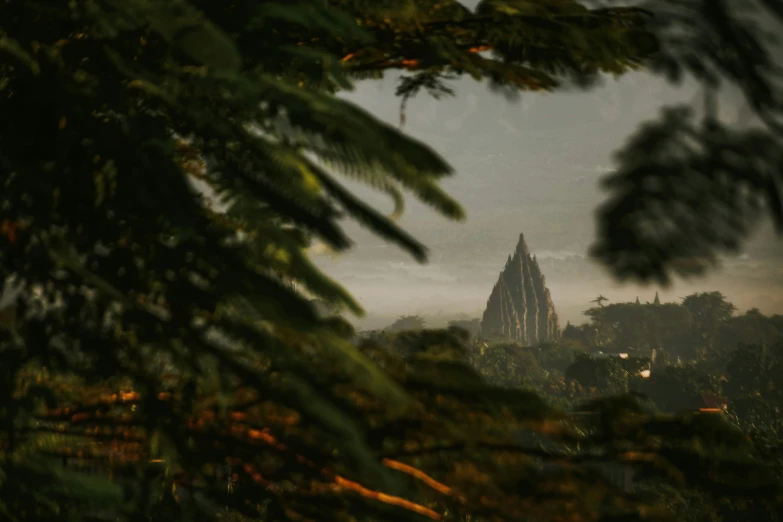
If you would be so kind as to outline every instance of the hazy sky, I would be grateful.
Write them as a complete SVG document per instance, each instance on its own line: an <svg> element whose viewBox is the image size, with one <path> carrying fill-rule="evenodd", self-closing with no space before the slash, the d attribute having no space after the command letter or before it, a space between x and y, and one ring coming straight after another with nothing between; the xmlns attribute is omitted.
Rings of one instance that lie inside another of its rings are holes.
<svg viewBox="0 0 783 522"><path fill-rule="evenodd" d="M605 196L597 185L600 178L613 167L612 154L641 121L653 118L664 104L695 102L697 93L692 86L676 88L644 73L634 73L590 92L525 94L514 104L469 79L452 83L457 97L436 102L424 94L408 103L405 131L433 146L457 171L443 186L466 208L466 222L450 222L409 198L401 224L431 249L429 264L419 266L410 257L355 226L347 227L358 243L354 250L339 257L319 256L315 262L356 295L369 314L358 325L368 328L381 327L402 314L423 314L433 327L458 313L477 318L483 310L494 282L521 232L540 261L561 320L581 323L589 301L600 293L614 301L633 300L638 294L642 301L651 300L657 289L615 285L600 268L585 260L585 253L594 237L594 212ZM773 237L768 227L757 234L743 257L726 260L724 268L706 279L677 284L660 296L671 301L694 291L721 290L743 310L755 305L766 312L783 312L783 243ZM395 78L391 76L384 80L359 82L355 91L345 96L391 124L399 124L399 99L394 97ZM361 186L356 190L380 208L391 210L391 202Z"/></svg>

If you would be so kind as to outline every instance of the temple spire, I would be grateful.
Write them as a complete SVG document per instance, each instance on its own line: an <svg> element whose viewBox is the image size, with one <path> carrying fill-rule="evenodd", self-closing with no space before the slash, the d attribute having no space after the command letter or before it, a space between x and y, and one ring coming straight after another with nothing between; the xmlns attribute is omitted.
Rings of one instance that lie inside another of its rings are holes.
<svg viewBox="0 0 783 522"><path fill-rule="evenodd" d="M505 267L501 272L487 302L487 306L482 316L481 325L481 336L485 339L509 339L524 345L529 345L556 340L560 334L559 322L546 281L536 261L530 252L521 233L514 254L507 262Z"/></svg>
<svg viewBox="0 0 783 522"><path fill-rule="evenodd" d="M529 250L527 245L525 241L524 234L520 232L519 240L516 248L516 252L521 253L525 255L529 255Z"/></svg>

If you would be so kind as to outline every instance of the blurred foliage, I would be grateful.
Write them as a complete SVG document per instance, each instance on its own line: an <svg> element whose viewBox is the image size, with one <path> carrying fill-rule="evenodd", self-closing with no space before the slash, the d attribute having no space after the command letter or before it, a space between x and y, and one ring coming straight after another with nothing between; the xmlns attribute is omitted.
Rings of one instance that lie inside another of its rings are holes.
<svg viewBox="0 0 783 522"><path fill-rule="evenodd" d="M594 358L586 354L580 354L572 365L568 367L565 373L566 380L578 382L582 388L590 390L590 395L608 395L623 394L628 391L628 380L630 375L641 370L641 364L631 359L621 359L617 357ZM631 365L640 367L632 369Z"/></svg>
<svg viewBox="0 0 783 522"><path fill-rule="evenodd" d="M451 328L459 328L467 332L470 340L476 339L480 332L481 323L481 319L477 318L467 320L457 320L449 321L448 326Z"/></svg>
<svg viewBox="0 0 783 522"><path fill-rule="evenodd" d="M498 386L513 387L525 384L538 383L546 378L548 374L540 365L532 350L513 342L494 343L485 347L483 344L472 352L471 362L480 372L488 382Z"/></svg>
<svg viewBox="0 0 783 522"><path fill-rule="evenodd" d="M635 486L635 491L646 498L652 503L662 505L665 510L682 522L720 522L724 520L711 499L691 490L680 488L662 481L645 481Z"/></svg>
<svg viewBox="0 0 783 522"><path fill-rule="evenodd" d="M424 329L425 325L424 319L419 316L411 315L406 316L401 316L393 323L384 329L390 332L398 332Z"/></svg>
<svg viewBox="0 0 783 522"><path fill-rule="evenodd" d="M333 93L351 88L351 81L399 68L424 77L404 80L398 93L405 100L419 89L448 95L443 78L468 74L510 95L521 90L550 90L568 82L592 85L602 72L622 73L666 56L649 13L638 8L588 9L572 1L484 0L472 13L455 1L302 0L216 3L197 0L70 1L10 0L0 4L0 137L0 278L15 284L15 295L0 319L0 516L5 520L396 520L652 520L665 515L609 482L586 462L614 462L645 469L726 497L777 500L778 478L753 457L754 446L729 426L699 418L648 415L616 399L591 403L586 429L578 429L533 392L488 385L470 365L466 331L403 331L381 346L371 340L356 346L349 323L332 312L362 313L357 301L310 263L306 250L318 244L339 252L352 246L341 225L350 217L422 261L427 249L395 224L407 191L448 218L462 219L463 211L439 186L452 169L436 153ZM336 173L358 180L390 196L396 208L388 217L340 185ZM604 252L626 274L625 252ZM635 237L612 229L605 235L615 241ZM634 242L635 253L658 253ZM633 270L644 276L654 260Z"/></svg>
<svg viewBox="0 0 783 522"><path fill-rule="evenodd" d="M701 111L685 106L663 108L659 119L642 125L616 154L618 169L603 182L612 195L598 211L599 233L591 252L619 278L670 284L672 275L687 276L699 275L716 264L720 254L737 252L755 224L766 214L783 235L783 156L783 97L781 93L781 50L777 37L783 27L783 10L776 0L727 1L723 0L648 0L638 5L652 14L648 29L656 35L660 50L648 62L650 69L677 83L688 77L697 81L703 93L704 105ZM735 89L758 124L727 123L720 113L719 93Z"/></svg>
<svg viewBox="0 0 783 522"><path fill-rule="evenodd" d="M722 324L718 334L716 345L716 351L725 357L741 344L762 346L777 350L783 341L783 324L780 320L783 316L778 315L770 317L764 315L757 309L752 309L743 314L732 317Z"/></svg>
<svg viewBox="0 0 783 522"><path fill-rule="evenodd" d="M568 341L561 340L556 343L543 343L536 347L536 354L542 368L552 372L564 373L569 366L574 362L580 353L584 353L582 347Z"/></svg>
<svg viewBox="0 0 783 522"><path fill-rule="evenodd" d="M680 412L697 410L706 406L703 394L708 393L720 395L722 391L720 382L714 377L693 367L688 366L684 367L667 366L651 372L650 378L642 380L637 390L647 396L662 410L668 412Z"/></svg>
<svg viewBox="0 0 783 522"><path fill-rule="evenodd" d="M369 340L361 348L412 394L415 407L401 417L389 418L382 403L357 389L337 367L322 366L306 375L324 392L339 398L341 408L351 412L383 466L397 474L400 496L379 494L350 477L353 466L323 436L323 429L308 423L302 416L245 386L215 391L206 375L194 390L177 375L161 375L166 390L150 401L131 389L112 393L111 387L69 383L69 390L86 402L42 411L34 416L38 425L26 429L27 446L36 445L34 455L56 457L55 463L90 463L92 473L114 474L114 482L97 481L82 507L97 516L101 499L119 484L125 487L121 498L133 506L145 506L146 517L185 516L186 512L217 515L222 504L245 516L266 519L290 518L294 512L316 520L327 511L338 517L363 513L373 519L425 516L439 521L444 508L451 520L481 513L479 518L512 520L523 514L530 519L553 520L631 514L647 519L652 512L633 494L620 491L590 465L618 460L645 475L658 476L726 494L760 496L755 489L774 484L761 466L752 463L746 439L735 437L729 424L706 424L695 418L678 419L646 414L632 402L595 401L585 406L588 416L581 430L531 392L489 386L463 362L467 356L463 333L454 330L399 333L410 354L403 358ZM165 427L152 434L144 427L151 412L166 416ZM48 385L46 375L32 371L24 376ZM743 465L741 479L732 468ZM68 480L70 494L79 483ZM45 483L56 483L50 470ZM719 464L731 454L732 463ZM170 505L167 491L174 491Z"/></svg>

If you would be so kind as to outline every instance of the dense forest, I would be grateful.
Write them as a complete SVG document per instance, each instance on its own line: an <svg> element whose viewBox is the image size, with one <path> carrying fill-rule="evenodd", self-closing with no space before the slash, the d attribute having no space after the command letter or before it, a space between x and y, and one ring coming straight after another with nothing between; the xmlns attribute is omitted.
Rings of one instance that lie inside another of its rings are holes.
<svg viewBox="0 0 783 522"><path fill-rule="evenodd" d="M464 361L494 386L532 391L576 419L592 410L591 401L610 396L623 396L641 411L658 414L710 415L734 427L751 441L759 457L772 463L777 474L781 473L783 450L782 388L776 381L783 367L783 316L767 317L754 308L742 314L718 291L688 295L678 303L661 303L656 295L653 302L634 302L603 305L607 299L602 296L595 301L600 305L584 311L589 321L579 326L567 325L558 341L528 347L503 339L482 339L479 320L451 322L449 329L466 332L470 349L464 354ZM620 487L663 502L672 515L681 520L747 520L751 516L765 518L763 513L735 512L734 506L646 474L615 466L602 471ZM359 332L359 336L404 351L411 336L424 327L424 321L414 316L405 316L381 331Z"/></svg>
<svg viewBox="0 0 783 522"><path fill-rule="evenodd" d="M648 302L617 303L590 308L584 312L589 320L578 327L567 323L558 341L529 346L501 339L482 338L479 319L452 321L448 328L463 330L467 335L469 363L495 386L531 388L557 400L559 406L572 409L585 399L632 392L651 401L650 405L663 412L679 413L713 407L704 403L703 394L720 397L729 412L743 411L743 426L749 429L753 424L750 412L766 408L768 413L780 410L774 403L775 376L783 354L783 316L765 316L755 309L738 314L733 305L719 291L689 295L678 303ZM394 345L399 337L425 328L425 321L415 316L404 316L387 328L378 331L358 332L357 337Z"/></svg>
<svg viewBox="0 0 783 522"><path fill-rule="evenodd" d="M482 338L472 322L434 331L411 316L387 331L359 335L347 318L364 312L352 295L317 269L308 256L316 246L340 253L353 246L344 222L352 219L424 263L428 249L397 224L408 195L455 222L467 217L440 185L453 172L446 158L404 133L407 100L420 93L440 98L456 95L449 81L467 76L512 99L520 93L599 88L601 77L643 69L677 83L687 76L703 89L703 108L669 107L618 146L617 167L604 181L609 199L597 212L597 235L591 253L616 279L669 284L675 278L704 274L725 254L736 253L760 222L770 220L783 232L783 91L771 33L781 28L783 9L779 1L668 0L580 3L574 0L482 0L474 9L452 0L240 0L223 3L198 0L8 0L0 4L0 276L4 286L0 324L0 520L26 521L485 521L778 520L782 513L778 426L781 319L751 311L740 315L720 293L694 294L677 303L608 303L598 300L583 326L566 325L557 343L525 347ZM338 95L360 81L399 71L400 127L382 122ZM722 89L733 89L752 117L749 125L728 123L719 116ZM390 198L394 210L387 215L347 188L341 178L356 180Z"/></svg>

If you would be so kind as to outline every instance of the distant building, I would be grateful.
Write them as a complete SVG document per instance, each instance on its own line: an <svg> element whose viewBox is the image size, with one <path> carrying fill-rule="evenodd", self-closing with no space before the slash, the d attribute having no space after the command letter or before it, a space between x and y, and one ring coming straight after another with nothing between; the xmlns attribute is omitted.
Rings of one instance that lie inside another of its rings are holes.
<svg viewBox="0 0 783 522"><path fill-rule="evenodd" d="M491 292L481 320L480 335L481 340L502 339L530 346L545 342L556 341L560 336L559 320L544 276L535 257L531 254L521 233L514 254L509 256L505 266Z"/></svg>

